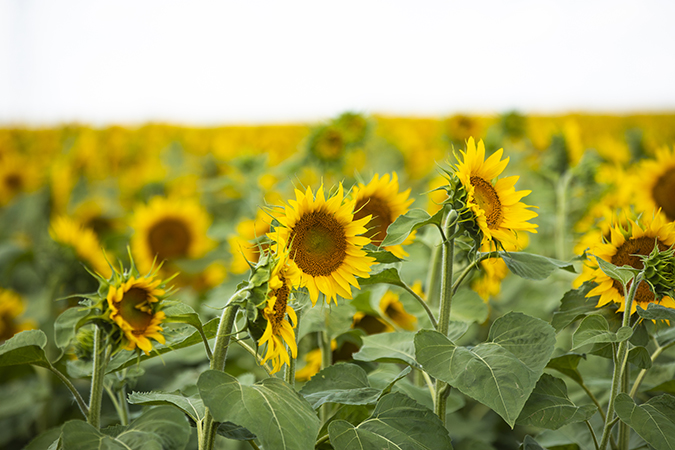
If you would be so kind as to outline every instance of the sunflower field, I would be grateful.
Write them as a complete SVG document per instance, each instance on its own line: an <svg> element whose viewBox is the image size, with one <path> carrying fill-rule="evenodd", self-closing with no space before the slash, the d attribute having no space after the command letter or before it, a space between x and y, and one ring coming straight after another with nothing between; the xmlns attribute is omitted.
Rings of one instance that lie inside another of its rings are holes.
<svg viewBox="0 0 675 450"><path fill-rule="evenodd" d="M537 116L511 112L491 116L457 115L445 118L388 117L347 112L323 123L196 128L161 124L97 127L74 124L55 128L0 128L0 449L264 449L268 450L473 449L675 449L675 137L675 114Z"/></svg>

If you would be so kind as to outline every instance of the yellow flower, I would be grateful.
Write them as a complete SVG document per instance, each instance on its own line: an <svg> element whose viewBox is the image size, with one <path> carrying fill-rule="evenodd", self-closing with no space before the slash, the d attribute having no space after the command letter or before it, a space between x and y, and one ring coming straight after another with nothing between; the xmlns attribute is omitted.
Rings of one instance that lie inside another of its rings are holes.
<svg viewBox="0 0 675 450"><path fill-rule="evenodd" d="M509 272L508 268L502 258L495 257L484 260L480 263L481 270L471 283L471 287L486 303L492 297L496 296L500 293L502 282ZM507 244L503 247L505 251L516 251L519 249L524 249L529 243L528 235L521 233L517 233L516 237L517 241L517 245ZM491 252L490 243L484 243L481 250L484 252Z"/></svg>
<svg viewBox="0 0 675 450"><path fill-rule="evenodd" d="M657 215L653 218L644 218L642 226L633 220L628 220L631 230L624 231L620 225L616 225L610 229L610 242L597 243L589 250L595 258L599 258L618 266L628 265L637 269L642 269L643 265L639 255L648 256L653 250L656 242L660 251L668 250L675 242L675 223L666 223L662 216ZM604 274L600 268L584 267L584 272L576 279L575 286L592 279L598 285L588 293L586 297L600 296L597 306L602 306L612 302L620 304L618 311L625 311L625 299L621 283ZM645 310L650 303L658 302L647 282L643 281L638 285L630 313L635 313L638 304ZM675 300L665 295L660 301L661 305L671 308L675 308Z"/></svg>
<svg viewBox="0 0 675 450"><path fill-rule="evenodd" d="M669 149L666 147L657 150L655 160L643 160L636 177L636 205L640 211L651 211L660 208L668 221L675 221L675 149Z"/></svg>
<svg viewBox="0 0 675 450"><path fill-rule="evenodd" d="M262 313L267 321L266 328L259 342L260 345L267 343L267 351L263 361L272 360L273 366L272 374L278 372L283 364L290 364L289 356L284 344L288 345L293 358L297 358L297 345L293 328L297 327L297 317L295 311L288 304L292 288L292 279L298 279L297 268L288 263L287 255L281 254L270 276L267 303ZM292 323L285 319L287 315Z"/></svg>
<svg viewBox="0 0 675 450"><path fill-rule="evenodd" d="M321 370L322 357L320 348L317 348L310 351L305 355L304 359L306 363L304 367L296 371L295 378L299 381L306 381L313 377L317 373ZM331 342L331 350L336 350L337 346L337 341L333 339Z"/></svg>
<svg viewBox="0 0 675 450"><path fill-rule="evenodd" d="M229 238L228 241L232 257L231 272L235 274L242 274L249 270L249 263L254 264L258 262L260 255L260 250L265 251L265 246L260 245L254 241L266 235L270 230L269 217L260 212L254 220L245 220L239 223L236 228L237 235Z"/></svg>
<svg viewBox="0 0 675 450"><path fill-rule="evenodd" d="M149 337L164 345L165 339L161 333L163 329L160 325L166 316L162 311L158 311L157 305L160 297L165 295L166 291L157 287L163 282L151 276L137 278L132 276L127 281L114 285L110 285L107 297L107 302L111 320L120 328L126 341L125 350L134 350L137 346L147 354L153 349Z"/></svg>
<svg viewBox="0 0 675 450"><path fill-rule="evenodd" d="M157 262L161 263L165 261L172 262L179 259L197 259L202 257L212 248L212 241L206 237L206 233L210 225L210 219L207 212L195 200L179 200L160 197L153 197L147 205L140 206L134 213L131 223L134 233L131 242L132 251L140 272L145 273L150 271L156 258Z"/></svg>
<svg viewBox="0 0 675 450"><path fill-rule="evenodd" d="M270 234L270 238L279 243L280 247L288 249L290 257L290 264L298 269L298 275L292 279L293 285L307 286L313 305L318 300L319 292L324 293L328 304L333 299L337 305L337 295L347 299L352 299L351 286L359 288L357 277L367 278L374 258L368 257L362 247L370 243L370 239L361 235L367 231L365 227L371 217L354 220L354 201L344 201L343 187L340 183L337 193L326 200L322 185L318 190L315 197L310 187L304 192L296 190L296 199L289 201L277 218L281 226L276 228L275 232Z"/></svg>
<svg viewBox="0 0 675 450"><path fill-rule="evenodd" d="M8 153L0 156L0 207L10 202L13 198L21 193L33 191L39 187L41 174L33 161L28 158L15 153Z"/></svg>
<svg viewBox="0 0 675 450"><path fill-rule="evenodd" d="M63 215L52 220L51 226L49 232L53 240L62 244L73 248L77 256L96 272L107 278L113 273L108 262L105 257L105 253L97 236L93 230L83 226L71 218Z"/></svg>
<svg viewBox="0 0 675 450"><path fill-rule="evenodd" d="M463 158L457 165L456 173L467 193L467 205L473 213L477 223L483 233L483 242L496 240L502 243L510 243L517 246L516 231L527 231L535 233L538 226L527 221L537 216L536 212L526 209L530 207L519 201L532 191L516 191L514 186L519 177L513 176L502 178L493 183L494 179L502 173L508 163L509 159L501 160L503 149L498 150L486 160L485 155L485 148L482 140L476 145L472 137L467 141L467 152L461 151Z"/></svg>
<svg viewBox="0 0 675 450"><path fill-rule="evenodd" d="M401 215L406 213L413 200L408 198L411 189L399 193L398 175L394 172L391 177L388 173L380 178L377 173L367 185L360 183L353 188L351 197L355 202L354 220L362 219L367 216L372 217L366 226L368 231L364 234L371 239L371 243L379 247L386 236L388 227ZM412 232L402 245L390 246L384 248L401 258L409 255L401 246L413 242L414 236Z"/></svg>
<svg viewBox="0 0 675 450"><path fill-rule="evenodd" d="M25 311L25 306L21 297L13 291L0 288L0 344L15 335L17 332L35 328L37 325L30 321L17 322L17 318Z"/></svg>
<svg viewBox="0 0 675 450"><path fill-rule="evenodd" d="M379 306L381 313L400 328L405 330L412 331L416 329L417 317L408 313L404 308L403 304L399 301L399 296L391 291L387 291L381 298Z"/></svg>

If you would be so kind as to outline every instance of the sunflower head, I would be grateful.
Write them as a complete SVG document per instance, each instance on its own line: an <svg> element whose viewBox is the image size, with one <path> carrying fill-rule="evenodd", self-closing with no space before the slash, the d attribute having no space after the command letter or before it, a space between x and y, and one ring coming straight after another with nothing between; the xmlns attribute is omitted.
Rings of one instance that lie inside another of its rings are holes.
<svg viewBox="0 0 675 450"><path fill-rule="evenodd" d="M106 258L104 249L94 231L75 220L67 216L59 216L52 220L49 232L52 239L56 242L64 246L72 249L78 259L85 263L86 266L107 278L111 276L112 270Z"/></svg>
<svg viewBox="0 0 675 450"><path fill-rule="evenodd" d="M635 183L635 196L636 206L643 211L650 211L656 209L660 209L662 214L669 221L675 221L675 149L669 149L666 147L657 150L655 159L643 160L639 167Z"/></svg>
<svg viewBox="0 0 675 450"><path fill-rule="evenodd" d="M355 202L354 220L362 219L368 216L372 217L366 226L368 230L365 234L374 246L380 246L386 235L388 227L395 221L397 217L407 212L413 200L409 199L410 189L399 193L398 177L395 171L391 176L386 174L380 178L377 173L367 185L360 183L353 188L351 196ZM415 237L413 232L402 245L384 247L399 257L409 256L402 246L411 243Z"/></svg>
<svg viewBox="0 0 675 450"><path fill-rule="evenodd" d="M23 313L25 309L24 301L20 295L13 291L0 288L0 343L10 338L20 331L36 328L36 324L32 321L20 320L20 317Z"/></svg>
<svg viewBox="0 0 675 450"><path fill-rule="evenodd" d="M675 243L675 224L665 222L662 216L657 215L652 218L644 217L640 222L629 220L629 229L624 229L619 223L610 229L610 239L596 244L590 248L590 253L597 259L601 259L619 267L627 265L642 271L647 263L646 278L637 287L630 314L635 313L638 304L645 310L649 303L659 303L666 307L675 308L675 301L667 294L672 281L672 256L670 249ZM598 307L613 302L620 305L618 311L625 311L625 302L623 286L620 282L609 277L598 266L587 266L574 284L590 280L594 281L598 285L588 293L587 297L599 296Z"/></svg>
<svg viewBox="0 0 675 450"><path fill-rule="evenodd" d="M379 304L380 312L391 322L400 328L409 331L414 331L418 322L418 318L406 311L397 294L391 291L387 291L382 297Z"/></svg>
<svg viewBox="0 0 675 450"><path fill-rule="evenodd" d="M461 184L461 189L465 192L459 196L466 204L465 211L460 211L460 222L464 219L465 212L469 210L482 234L482 242L496 241L502 244L506 243L517 245L516 231L526 231L536 233L537 225L527 222L538 215L529 209L529 206L519 201L531 191L516 191L514 186L519 177L513 176L497 179L508 164L509 158L501 159L503 149L498 150L486 159L485 154L485 147L482 140L476 144L471 137L467 142L467 152L461 151L462 157L456 167L455 175Z"/></svg>
<svg viewBox="0 0 675 450"><path fill-rule="evenodd" d="M359 288L357 277L367 278L375 259L367 256L363 247L372 241L364 235L367 231L366 225L371 219L370 215L356 220L354 214L355 200L345 201L341 183L336 193L326 199L322 185L317 191L316 197L309 186L305 192L296 189L296 200L289 200L288 205L275 215L279 225L269 236L282 249L287 249L289 256L289 263L293 268L291 279L294 285L307 287L313 305L317 301L320 293L324 294L328 303L332 300L337 303L337 296L348 299L352 299L351 286Z"/></svg>

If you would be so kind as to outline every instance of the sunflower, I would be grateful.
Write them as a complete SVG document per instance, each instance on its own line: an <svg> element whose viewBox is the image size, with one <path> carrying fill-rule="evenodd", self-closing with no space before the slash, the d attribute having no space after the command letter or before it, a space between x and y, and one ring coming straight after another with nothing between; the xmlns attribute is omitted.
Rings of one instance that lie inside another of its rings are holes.
<svg viewBox="0 0 675 450"><path fill-rule="evenodd" d="M149 272L153 266L155 259L160 263L165 261L172 262L179 259L197 259L202 257L212 248L212 242L205 236L210 224L210 219L207 213L196 201L171 199L162 197L153 197L148 204L140 207L135 211L131 220L131 225L134 230L134 234L131 241L131 248L140 272Z"/></svg>
<svg viewBox="0 0 675 450"><path fill-rule="evenodd" d="M655 249L655 242L661 252L668 249L675 243L675 227L673 223L666 223L662 216L658 215L643 221L643 226L634 221L628 220L631 230L624 230L621 225L616 225L610 229L610 242L598 243L591 248L590 252L595 258L599 258L618 266L628 265L637 269L643 269L643 264L639 255L647 256ZM584 267L584 271L574 283L579 286L583 281L593 280L598 285L588 293L586 297L600 296L597 306L602 306L612 302L620 304L618 311L625 311L625 301L623 287L619 281L614 280L605 274L600 268ZM645 310L649 303L659 303L666 307L675 308L675 302L671 297L665 296L658 301L647 282L643 281L638 285L630 313L635 313L638 304Z"/></svg>
<svg viewBox="0 0 675 450"><path fill-rule="evenodd" d="M260 212L254 220L244 220L236 226L236 236L232 236L228 240L232 259L230 271L235 274L242 274L249 270L249 263L255 264L259 260L260 254L260 250L265 250L265 246L257 244L256 240L270 232L270 225L267 217L264 217Z"/></svg>
<svg viewBox="0 0 675 450"><path fill-rule="evenodd" d="M391 176L386 174L380 178L377 173L367 185L360 183L352 190L351 197L355 202L354 220L360 220L367 216L372 217L366 226L368 230L365 234L375 246L380 246L386 236L387 228L401 215L406 213L414 200L409 198L410 189L399 193L398 175L394 171ZM401 246L411 243L414 237L412 232L402 245L390 246L384 248L401 258L409 255Z"/></svg>
<svg viewBox="0 0 675 450"><path fill-rule="evenodd" d="M313 377L317 373L321 370L322 357L320 348L316 348L306 353L303 359L306 363L304 367L296 371L295 375L295 379L299 381L307 381ZM337 342L334 338L331 342L331 349L334 353L337 348Z"/></svg>
<svg viewBox="0 0 675 450"><path fill-rule="evenodd" d="M92 269L106 278L110 277L112 271L108 262L105 257L103 248L96 234L93 230L82 225L78 222L67 216L59 216L52 220L49 232L53 240L67 246L73 248L77 257L86 263Z"/></svg>
<svg viewBox="0 0 675 450"><path fill-rule="evenodd" d="M122 332L126 350L134 350L137 346L147 354L153 349L149 337L164 345L165 339L161 333L163 329L160 325L165 318L164 312L158 310L159 298L165 296L166 290L159 288L163 281L150 276L137 278L132 276L128 280L109 287L107 298L109 317L119 328Z"/></svg>
<svg viewBox="0 0 675 450"><path fill-rule="evenodd" d="M675 221L675 149L669 149L666 147L657 150L655 160L643 160L636 176L636 206L642 211L649 211L660 208L668 221Z"/></svg>
<svg viewBox="0 0 675 450"><path fill-rule="evenodd" d="M293 285L292 279L298 279L297 268L293 265L288 263L287 255L279 254L279 258L270 276L267 303L262 313L267 321L266 328L258 344L267 343L267 351L263 361L273 360L273 373L278 372L283 364L290 364L290 359L283 342L288 345L293 358L297 358L297 345L293 328L297 327L297 317L295 311L288 304ZM285 319L287 315L292 323Z"/></svg>
<svg viewBox="0 0 675 450"><path fill-rule="evenodd" d="M17 318L25 311L25 306L21 297L13 291L0 288L0 344L21 331L36 328L36 324L32 321L18 321Z"/></svg>
<svg viewBox="0 0 675 450"><path fill-rule="evenodd" d="M472 137L467 142L467 153L461 151L463 158L457 165L457 175L467 193L467 206L472 212L480 229L483 233L483 242L496 240L502 243L510 243L517 246L516 231L527 231L535 233L538 226L527 221L537 216L536 212L526 209L531 207L519 201L532 191L516 191L514 186L519 177L513 176L502 178L493 183L494 179L503 172L508 163L509 159L501 160L503 149L498 150L486 160L485 155L485 147L482 140L476 145Z"/></svg>
<svg viewBox="0 0 675 450"><path fill-rule="evenodd" d="M14 153L9 153L2 156L0 160L0 206L7 204L16 196L22 193L34 191L41 186L41 175L38 168L27 157Z"/></svg>
<svg viewBox="0 0 675 450"><path fill-rule="evenodd" d="M379 304L380 312L392 322L402 329L409 331L415 330L418 319L413 315L407 312L399 299L398 295L388 290L382 297Z"/></svg>
<svg viewBox="0 0 675 450"><path fill-rule="evenodd" d="M310 187L304 192L296 190L296 199L291 201L276 218L280 224L269 236L283 248L287 248L290 256L290 264L298 269L292 280L293 284L307 287L313 304L318 300L319 292L324 293L328 304L333 299L337 305L337 295L347 299L352 299L351 286L359 288L357 277L368 278L371 265L375 262L374 258L368 257L362 247L370 243L370 238L361 235L367 232L365 225L371 220L370 216L355 220L353 214L355 201L344 201L343 187L340 183L337 193L326 200L322 185L318 190L315 197Z"/></svg>

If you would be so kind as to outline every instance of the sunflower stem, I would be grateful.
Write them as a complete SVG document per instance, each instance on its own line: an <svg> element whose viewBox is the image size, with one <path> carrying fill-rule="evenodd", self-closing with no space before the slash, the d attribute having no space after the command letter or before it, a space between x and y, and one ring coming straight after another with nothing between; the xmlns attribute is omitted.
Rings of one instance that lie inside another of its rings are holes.
<svg viewBox="0 0 675 450"><path fill-rule="evenodd" d="M403 287L406 291L412 295L414 299L418 301L419 304L423 307L427 314L432 324L435 329L438 327L438 323L434 315L426 301L421 297L409 286L403 281Z"/></svg>
<svg viewBox="0 0 675 450"><path fill-rule="evenodd" d="M319 335L319 346L321 350L321 369L328 367L332 364L332 354L331 341L328 335L327 331L323 330L318 333ZM320 418L322 423L325 423L330 413L330 406L327 402L320 406Z"/></svg>
<svg viewBox="0 0 675 450"><path fill-rule="evenodd" d="M618 450L628 450L629 446L630 434L630 428L625 422L621 421L619 423L618 446ZM629 389L630 366L627 362L625 367L621 382L621 393L627 393Z"/></svg>
<svg viewBox="0 0 675 450"><path fill-rule="evenodd" d="M433 245L430 261L430 265L426 281L427 297L430 306L436 306L439 304L440 288L441 264L440 260L442 253L441 249L442 245Z"/></svg>
<svg viewBox="0 0 675 450"><path fill-rule="evenodd" d="M451 210L446 217L444 221L443 228L445 236L450 236L450 239L444 239L442 246L441 290L439 320L437 330L446 337L448 333L450 320L451 305L453 296L452 280L453 276L454 244L454 237L457 219L457 211ZM437 379L435 389L435 400L434 404L435 412L445 426L447 397L449 393L449 387L447 383Z"/></svg>
<svg viewBox="0 0 675 450"><path fill-rule="evenodd" d="M622 380L623 373L627 363L627 350L628 340L620 342L617 352L614 357L614 367L609 402L607 409L605 424L601 441L599 446L600 450L605 450L609 440L612 428L618 419L614 417L614 407L615 399L623 385ZM641 272L632 279L628 294L626 296L626 285L623 286L625 302L625 308L623 314L622 328L628 326L630 322L631 310L637 287L642 280L644 274Z"/></svg>
<svg viewBox="0 0 675 450"><path fill-rule="evenodd" d="M229 344L236 317L239 310L239 305L234 303L247 288L235 292L226 305L222 314L217 332L213 355L210 364L210 369L220 371L224 371ZM199 450L212 450L215 441L218 425L215 421L209 408L206 407L204 419L202 419L201 428L199 435Z"/></svg>
<svg viewBox="0 0 675 450"><path fill-rule="evenodd" d="M464 269L454 282L452 287L452 291L453 295L455 294L464 280L475 267L481 262L492 257L499 257L499 253L495 251L492 252L483 253L477 258L464 268Z"/></svg>
<svg viewBox="0 0 675 450"><path fill-rule="evenodd" d="M50 363L48 369L56 375L66 386L70 391L74 397L79 408L83 414L86 419L89 415L89 408L80 394L70 380Z"/></svg>
<svg viewBox="0 0 675 450"><path fill-rule="evenodd" d="M100 418L102 401L104 386L103 386L109 355L107 337L101 327L96 324L94 332L93 359L92 366L92 375L89 406L87 422L95 428L100 428Z"/></svg>
<svg viewBox="0 0 675 450"><path fill-rule="evenodd" d="M556 211L555 234L555 242L556 258L560 260L565 260L566 254L566 235L567 227L566 223L567 213L567 192L570 183L573 176L572 171L568 170L558 180L556 187Z"/></svg>

